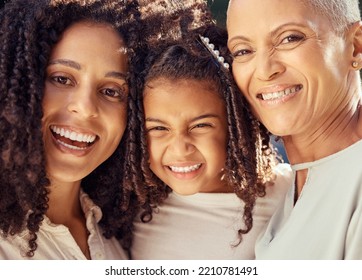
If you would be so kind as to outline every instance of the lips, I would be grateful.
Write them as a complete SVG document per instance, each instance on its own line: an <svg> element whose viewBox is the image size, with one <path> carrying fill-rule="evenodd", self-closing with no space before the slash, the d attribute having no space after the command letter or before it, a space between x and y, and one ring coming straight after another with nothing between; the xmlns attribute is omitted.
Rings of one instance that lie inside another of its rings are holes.
<svg viewBox="0 0 362 280"><path fill-rule="evenodd" d="M98 138L98 136L94 134L90 133L82 133L74 131L68 128L59 127L54 125L53 124L50 128L50 129L54 137L59 144L64 146L69 149L74 150L79 150L77 151L85 150L94 144Z"/></svg>

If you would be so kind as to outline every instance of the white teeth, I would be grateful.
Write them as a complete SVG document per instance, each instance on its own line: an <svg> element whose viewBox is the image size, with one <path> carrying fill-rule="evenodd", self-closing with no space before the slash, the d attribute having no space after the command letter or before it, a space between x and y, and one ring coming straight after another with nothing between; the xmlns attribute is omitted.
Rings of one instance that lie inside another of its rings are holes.
<svg viewBox="0 0 362 280"><path fill-rule="evenodd" d="M173 172L182 173L186 173L194 171L200 168L201 167L201 163L199 164L194 165L190 166L182 167L173 166L169 166L169 167Z"/></svg>
<svg viewBox="0 0 362 280"><path fill-rule="evenodd" d="M263 100L269 100L278 99L285 96L292 94L300 90L303 87L300 85L293 87L285 90L276 92L268 93L261 94Z"/></svg>
<svg viewBox="0 0 362 280"><path fill-rule="evenodd" d="M84 150L88 148L86 147L79 147L71 145L70 145L59 140L57 140L57 141L66 147L70 149L77 150Z"/></svg>
<svg viewBox="0 0 362 280"><path fill-rule="evenodd" d="M94 142L96 138L96 135L94 135L84 134L68 130L63 128L59 128L55 126L51 126L50 129L55 133L61 136L69 139L73 141L83 142L90 143ZM73 147L75 146L70 146Z"/></svg>

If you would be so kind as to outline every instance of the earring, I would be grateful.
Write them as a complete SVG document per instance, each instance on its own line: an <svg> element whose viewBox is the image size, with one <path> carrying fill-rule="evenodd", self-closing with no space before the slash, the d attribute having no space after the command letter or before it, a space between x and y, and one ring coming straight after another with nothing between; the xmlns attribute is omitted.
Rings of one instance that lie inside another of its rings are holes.
<svg viewBox="0 0 362 280"><path fill-rule="evenodd" d="M353 69L354 68L357 68L359 64L357 61L353 61L352 64Z"/></svg>

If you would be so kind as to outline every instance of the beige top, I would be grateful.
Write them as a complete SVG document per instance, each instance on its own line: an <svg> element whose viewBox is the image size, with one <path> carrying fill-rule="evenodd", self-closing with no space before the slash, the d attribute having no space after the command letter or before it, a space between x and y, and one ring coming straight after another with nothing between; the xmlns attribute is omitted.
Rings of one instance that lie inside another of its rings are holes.
<svg viewBox="0 0 362 280"><path fill-rule="evenodd" d="M158 209L150 223L142 223L138 218L135 224L134 241L131 253L133 259L175 260L180 259L188 260L217 259L221 260L238 259L255 259L254 247L257 236L278 205L283 199L287 190L291 184L292 172L288 164L280 164L276 169L277 178L275 184L267 189L267 196L257 199L254 216L254 225L250 232L243 236L243 240L239 246L233 246L238 242L237 230L243 226L242 215L244 203L233 193L199 193L187 196L181 196L173 192Z"/></svg>
<svg viewBox="0 0 362 280"><path fill-rule="evenodd" d="M332 259L336 260L347 259L362 259L362 140L341 151L313 162L299 164L291 166L294 172L303 169L308 169L308 177L298 200L294 207L294 194L295 188L291 187L284 202L272 218L265 232L258 241L256 247L256 259L283 259L325 260Z"/></svg>

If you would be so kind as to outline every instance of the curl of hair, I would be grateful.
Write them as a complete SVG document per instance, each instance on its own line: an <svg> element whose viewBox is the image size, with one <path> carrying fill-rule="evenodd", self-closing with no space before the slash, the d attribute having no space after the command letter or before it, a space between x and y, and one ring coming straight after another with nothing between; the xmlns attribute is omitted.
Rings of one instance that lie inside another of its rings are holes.
<svg viewBox="0 0 362 280"><path fill-rule="evenodd" d="M247 103L235 84L230 71L221 66L218 62L200 41L199 34L209 38L210 40L231 65L230 58L226 45L227 35L225 30L213 25L208 25L189 32L182 42L170 39L150 48L149 54L144 61L144 71L138 74L138 85L140 94L138 100L139 120L141 124L139 138L140 147L138 156L140 165L138 169L142 171L142 183L134 186L136 191L142 199L143 207L141 218L144 222L151 221L153 209L167 197L170 190L151 170L149 166L149 154L147 146L143 106L143 94L141 94L148 83L155 79L164 78L171 81L179 79L190 79L208 83L210 89L218 93L220 97L224 101L227 112L228 130L227 157L224 170L224 179L229 186L233 188L235 193L245 204L243 214L243 219L246 227L239 230L240 243L243 235L249 232L253 224L252 214L256 199L265 195L265 188L266 184L257 171L257 147L256 142L260 136L263 144L262 156L264 165L260 167L264 171L270 170L273 155L270 151L269 140L269 135L264 127L253 125L255 119L251 114Z"/></svg>
<svg viewBox="0 0 362 280"><path fill-rule="evenodd" d="M191 31L204 26L213 25L214 21L206 0L156 0L152 1L146 0L139 0L139 8L142 22L144 23L143 31L145 43L149 46L158 45L162 42L168 43L171 40L180 40Z"/></svg>
<svg viewBox="0 0 362 280"><path fill-rule="evenodd" d="M84 1L38 0L31 3L27 0L16 0L6 4L0 13L0 37L2 42L0 56L0 229L2 236L15 235L26 229L29 235L27 257L32 257L37 249L37 232L48 207L48 196L50 182L46 175L44 149L42 138L42 103L45 73L52 48L59 40L64 30L73 23L83 20L108 23L118 30L129 48L131 83L129 99L129 127L132 129L133 113L136 107L135 91L131 88L134 81L132 74L134 54L131 49L138 47L138 30L136 18L138 10L133 1L112 1L104 0ZM109 159L82 181L83 190L102 208L103 216L101 222L106 237L115 236L121 239L125 247L130 247L132 222L134 209L130 206L138 200L132 198L130 184L125 182L133 176L127 159L135 155L135 132L131 129L124 136L117 150Z"/></svg>

